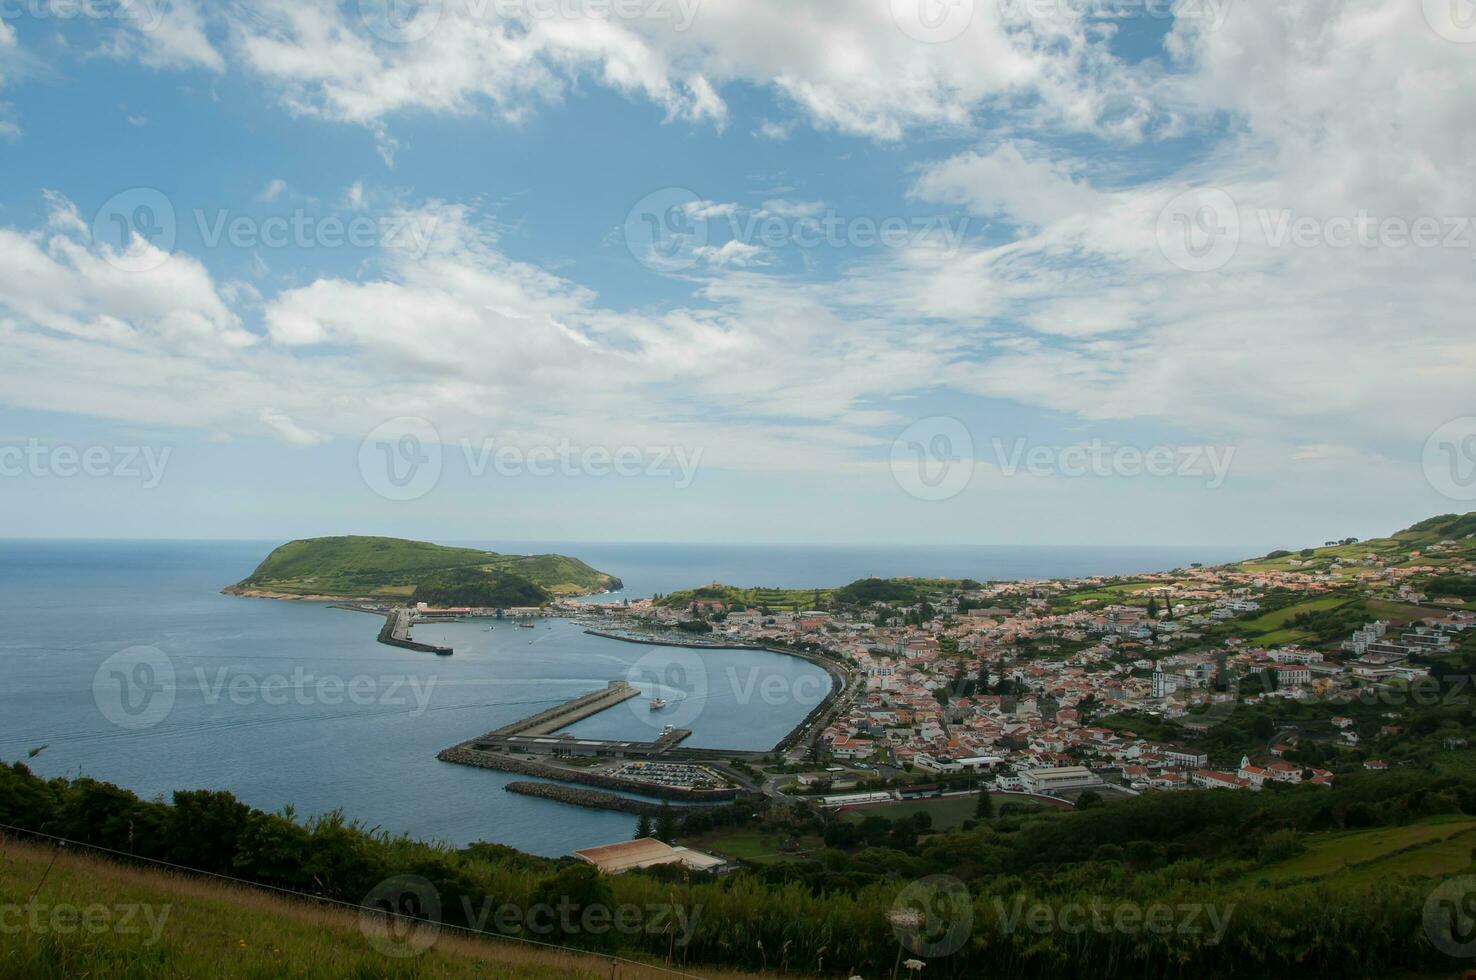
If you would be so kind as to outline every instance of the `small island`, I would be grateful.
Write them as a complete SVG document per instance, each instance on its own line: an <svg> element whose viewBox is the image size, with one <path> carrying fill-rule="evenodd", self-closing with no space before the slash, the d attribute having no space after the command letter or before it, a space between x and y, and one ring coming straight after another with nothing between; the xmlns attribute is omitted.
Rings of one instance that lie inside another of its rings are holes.
<svg viewBox="0 0 1476 980"><path fill-rule="evenodd" d="M624 587L620 578L595 569L579 559L558 554L517 555L386 537L342 536L295 540L277 548L246 578L222 591L231 595L297 600L378 602L499 608L547 605L555 599L617 591Z"/></svg>
<svg viewBox="0 0 1476 980"><path fill-rule="evenodd" d="M624 587L619 578L595 569L579 559L556 554L515 555L387 537L343 536L296 540L276 548L247 578L223 590L224 594L257 598L329 602L348 609L385 616L385 623L378 636L380 643L440 655L452 655L450 647L418 643L410 637L411 626L425 618L442 618L443 610L459 614L536 615L558 599L615 591Z"/></svg>

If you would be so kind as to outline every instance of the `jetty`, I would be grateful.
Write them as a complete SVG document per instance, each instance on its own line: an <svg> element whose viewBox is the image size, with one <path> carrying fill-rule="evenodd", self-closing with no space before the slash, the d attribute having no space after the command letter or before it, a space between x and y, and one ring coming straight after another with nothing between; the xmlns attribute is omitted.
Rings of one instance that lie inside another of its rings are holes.
<svg viewBox="0 0 1476 980"><path fill-rule="evenodd" d="M581 696L498 729L488 734L487 739L502 736L534 736L545 735L566 727L638 695L640 691L625 680L610 681L606 688Z"/></svg>
<svg viewBox="0 0 1476 980"><path fill-rule="evenodd" d="M410 638L410 628L414 622L414 611L408 608L392 608L385 615L385 623L378 634L378 642L400 648L446 656L452 655L454 651L451 647L416 642Z"/></svg>
<svg viewBox="0 0 1476 980"><path fill-rule="evenodd" d="M444 751L441 755L442 759L466 763L477 755L500 754L520 754L566 757L642 758L663 755L692 734L690 730L669 728L652 741L592 739L557 733L564 728L639 695L640 691L626 680L615 680L608 683L607 687L578 697L507 725Z"/></svg>

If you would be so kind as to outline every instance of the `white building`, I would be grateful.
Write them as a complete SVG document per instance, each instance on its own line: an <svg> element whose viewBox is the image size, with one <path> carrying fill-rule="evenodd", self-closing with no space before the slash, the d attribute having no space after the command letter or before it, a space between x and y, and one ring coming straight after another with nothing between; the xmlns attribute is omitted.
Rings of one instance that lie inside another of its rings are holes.
<svg viewBox="0 0 1476 980"><path fill-rule="evenodd" d="M1068 767L1046 768L1026 770L1019 773L1019 779L1022 789L1035 794L1048 794L1071 790L1084 789L1102 786L1104 781L1085 767L1079 766Z"/></svg>

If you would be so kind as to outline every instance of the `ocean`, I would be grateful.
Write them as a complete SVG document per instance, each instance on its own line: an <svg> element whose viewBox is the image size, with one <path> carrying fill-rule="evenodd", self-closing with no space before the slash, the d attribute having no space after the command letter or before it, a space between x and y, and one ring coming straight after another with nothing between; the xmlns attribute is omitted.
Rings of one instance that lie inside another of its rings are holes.
<svg viewBox="0 0 1476 980"><path fill-rule="evenodd" d="M795 658L758 651L704 651L642 646L588 635L574 623L555 619L528 630L473 621L419 626L416 638L455 647L449 659L377 644L378 618L322 605L221 596L218 590L246 576L274 545L250 542L2 541L0 548L0 762L23 760L41 775L84 775L117 783L149 799L180 789L223 789L264 810L292 806L301 817L336 810L371 827L459 845L486 839L547 856L630 837L635 818L505 793L512 776L438 762L438 750L618 679L634 681L644 695L579 723L572 732L596 737L640 738L666 723L693 729L692 746L762 750L777 741L823 697L830 683L822 669ZM469 542L496 550L570 553L622 578L631 598L719 581L731 584L794 587L838 585L869 574L1005 579L1136 572L1244 557L1224 548L975 548L909 549L511 542ZM159 694L144 701L120 700L123 679ZM669 695L673 705L658 714L648 708L649 694Z"/></svg>

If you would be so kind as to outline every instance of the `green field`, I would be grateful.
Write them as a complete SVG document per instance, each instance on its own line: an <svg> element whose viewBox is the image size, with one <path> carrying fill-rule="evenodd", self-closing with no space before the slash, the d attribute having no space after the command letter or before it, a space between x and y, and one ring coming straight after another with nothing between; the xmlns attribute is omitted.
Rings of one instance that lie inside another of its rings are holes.
<svg viewBox="0 0 1476 980"><path fill-rule="evenodd" d="M962 796L912 800L847 809L842 816L847 821L858 823L870 816L879 816L895 821L907 818L917 813L927 813L932 819L932 829L945 830L960 828L965 820L974 819L978 798L973 794ZM996 807L1005 802L1029 802L1007 794L992 794Z"/></svg>
<svg viewBox="0 0 1476 980"><path fill-rule="evenodd" d="M1304 853L1253 873L1257 880L1284 882L1335 875L1361 880L1396 874L1431 876L1464 872L1473 862L1473 849L1476 845L1476 820L1462 817L1445 817L1406 826L1355 832L1312 836Z"/></svg>
<svg viewBox="0 0 1476 980"><path fill-rule="evenodd" d="M509 940L471 937L447 928L431 936L433 943L420 954L388 956L372 944L356 910L271 894L260 889L118 864L76 853L0 837L0 908L12 909L0 948L0 980L59 980L88 977L136 980L203 978L338 980L342 978L496 978L510 980L559 980L563 978L648 980L671 975L653 965L549 949ZM748 974L704 968L703 976L735 979ZM34 900L39 920L25 912ZM92 917L81 921L68 909Z"/></svg>
<svg viewBox="0 0 1476 980"><path fill-rule="evenodd" d="M1352 601L1348 596L1336 595L1317 598L1285 607L1237 624L1243 630L1254 635L1258 635L1278 630L1288 621L1298 615L1309 612L1322 611L1339 607Z"/></svg>
<svg viewBox="0 0 1476 980"><path fill-rule="evenodd" d="M255 590L292 595L320 595L336 597L409 597L421 581L442 581L453 575L516 576L556 595L586 594L623 587L618 578L593 568L578 559L560 555L513 555L392 538L350 536L297 540L276 548L250 576L227 591Z"/></svg>

